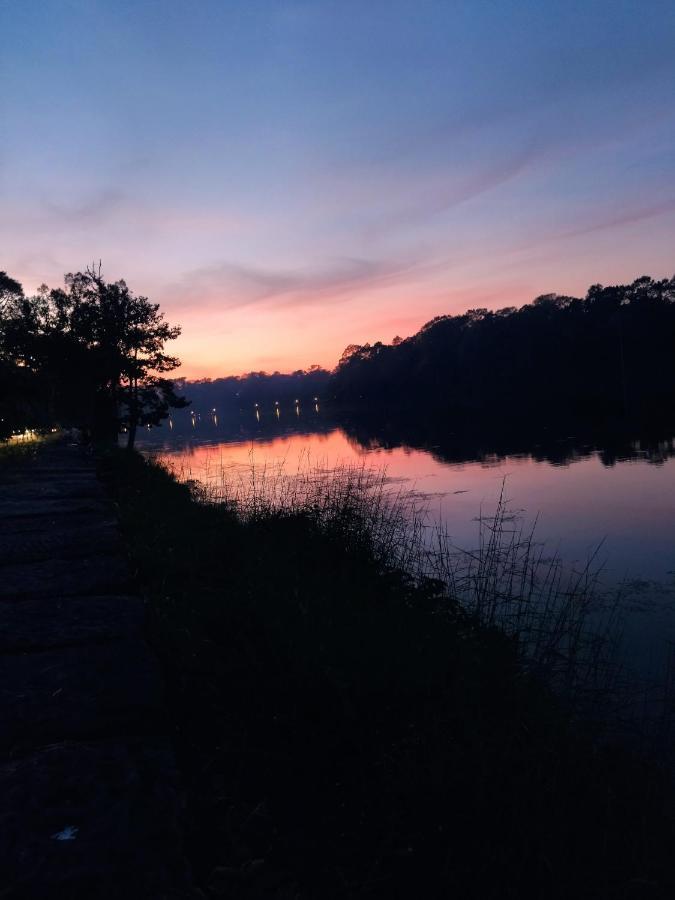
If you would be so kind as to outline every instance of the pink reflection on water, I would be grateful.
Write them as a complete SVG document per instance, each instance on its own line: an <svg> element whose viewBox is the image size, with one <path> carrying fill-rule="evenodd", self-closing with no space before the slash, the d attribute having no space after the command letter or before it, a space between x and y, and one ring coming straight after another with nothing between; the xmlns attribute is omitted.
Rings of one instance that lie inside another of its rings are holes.
<svg viewBox="0 0 675 900"><path fill-rule="evenodd" d="M476 545L479 513L490 514L506 477L506 491L514 510L521 514L525 525L538 519L536 535L560 553L566 561L584 563L600 542L605 541L600 553L613 577L629 576L667 581L675 568L675 458L657 466L638 460L624 461L607 468L595 454L577 460L568 466L551 465L526 455L450 464L437 460L429 451L399 447L394 449L364 448L337 429L323 434L291 434L264 440L202 444L176 450L168 455L175 466L182 467L185 477L208 480L220 476L221 469L230 476L245 477L251 466L281 469L288 475L315 469L328 472L343 465L364 465L379 470L385 469L393 490L409 489L425 495L431 518L444 520L456 546L468 549Z"/></svg>

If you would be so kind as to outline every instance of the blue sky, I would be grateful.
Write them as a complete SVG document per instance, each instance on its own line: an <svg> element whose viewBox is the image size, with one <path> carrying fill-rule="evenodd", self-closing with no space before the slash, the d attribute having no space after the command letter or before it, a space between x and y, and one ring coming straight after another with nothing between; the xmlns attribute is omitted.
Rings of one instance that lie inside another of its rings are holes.
<svg viewBox="0 0 675 900"><path fill-rule="evenodd" d="M101 257L109 278L125 277L136 291L159 301L185 330L179 346L187 374L219 374L255 369L293 368L316 362L333 365L346 344L410 333L434 315L479 306L519 305L544 292L582 293L591 282L625 281L644 273L668 277L675 272L675 8L673 2L402 2L398 0L187 2L113 2L0 0L0 198L2 205L0 265L31 289Z"/></svg>

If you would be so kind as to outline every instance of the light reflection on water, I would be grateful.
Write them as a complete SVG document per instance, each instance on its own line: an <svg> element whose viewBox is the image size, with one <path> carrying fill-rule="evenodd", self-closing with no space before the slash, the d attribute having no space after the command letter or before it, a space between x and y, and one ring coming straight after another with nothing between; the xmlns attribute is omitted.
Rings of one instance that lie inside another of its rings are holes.
<svg viewBox="0 0 675 900"><path fill-rule="evenodd" d="M291 433L257 439L214 441L163 441L160 449L198 480L222 465L226 470L244 472L252 465L283 466L287 473L314 468L326 471L356 463L386 470L389 483L399 489L404 486L426 496L431 516L445 521L455 544L468 549L476 543L478 515L494 506L505 477L508 497L527 523L537 517L537 537L549 543L569 562L584 562L600 542L604 542L601 552L613 577L627 577L634 580L668 582L675 571L675 457L666 458L658 465L649 464L639 455L610 466L603 464L600 453L577 454L567 465L554 464L523 453L508 456L486 455L479 460L444 462L431 450L414 449L404 446L385 449L375 444L364 447L338 427L322 433Z"/></svg>
<svg viewBox="0 0 675 900"><path fill-rule="evenodd" d="M536 521L536 540L546 543L546 554L559 555L566 566L580 569L600 546L595 560L602 565L601 586L610 590L620 583L626 584L626 645L629 657L645 671L655 672L663 667L668 645L675 643L675 446L672 440L642 444L637 440L618 446L569 443L495 452L416 440L415 447L380 433L373 437L367 430L316 421L303 425L298 412L276 408L262 418L273 425L257 435L248 428L217 427L216 411L208 421L192 415L187 428L143 433L140 449L165 455L184 478L218 482L223 476L245 484L253 467L286 474L314 472L326 475L345 466L363 466L385 472L389 490L414 492L428 509L430 519L444 523L456 547L469 550L478 546L479 516L492 513L505 480L511 510L526 530ZM257 407L250 420L260 423L261 413ZM298 424L294 430L283 425L291 418Z"/></svg>

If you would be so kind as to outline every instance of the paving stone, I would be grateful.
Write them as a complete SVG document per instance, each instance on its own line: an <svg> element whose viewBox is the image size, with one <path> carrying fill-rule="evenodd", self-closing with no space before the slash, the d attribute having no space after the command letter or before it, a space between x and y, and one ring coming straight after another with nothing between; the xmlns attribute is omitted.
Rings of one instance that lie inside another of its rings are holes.
<svg viewBox="0 0 675 900"><path fill-rule="evenodd" d="M42 897L57 900L121 900L192 897L180 834L181 796L174 758L168 741L162 738L57 744L0 768L0 835L1 896L19 900Z"/></svg>
<svg viewBox="0 0 675 900"><path fill-rule="evenodd" d="M3 500L0 504L0 520L6 518L46 516L62 517L76 513L89 512L107 513L108 502L101 497L82 497L80 498L50 499Z"/></svg>
<svg viewBox="0 0 675 900"><path fill-rule="evenodd" d="M96 481L95 469L91 467L72 468L55 470L51 467L11 468L0 468L0 485L30 484L37 483L53 482L58 479L62 478L71 482L84 483L91 483Z"/></svg>
<svg viewBox="0 0 675 900"><path fill-rule="evenodd" d="M6 565L0 566L0 600L20 600L24 598L77 595L92 593L113 593L126 590L130 579L128 568L122 557L116 554L106 556L102 555L72 560L55 559Z"/></svg>
<svg viewBox="0 0 675 900"><path fill-rule="evenodd" d="M143 639L144 607L142 599L126 594L131 576L122 552L114 509L96 478L94 460L75 445L55 444L0 470L0 898L16 900L176 900L203 896L192 888L181 839L181 801L175 759L169 740L158 662Z"/></svg>
<svg viewBox="0 0 675 900"><path fill-rule="evenodd" d="M79 527L86 528L95 528L105 524L117 527L117 524L112 507L107 507L103 515L100 510L78 512L62 515L58 512L51 512L44 515L23 517L0 516L0 541L4 541L5 536L26 533L52 533L61 530Z"/></svg>
<svg viewBox="0 0 675 900"><path fill-rule="evenodd" d="M102 487L92 474L90 478L76 480L56 479L37 481L33 480L25 483L0 484L0 506L9 501L41 500L86 499L103 499L105 495Z"/></svg>
<svg viewBox="0 0 675 900"><path fill-rule="evenodd" d="M144 734L157 734L165 725L162 707L162 688L157 664L143 641L130 639L104 643L95 643L34 653L0 656L0 751L34 748L57 741Z"/></svg>
<svg viewBox="0 0 675 900"><path fill-rule="evenodd" d="M145 608L143 602L138 596L93 596L26 600L19 603L0 603L0 653L33 651L90 642L97 642L141 635L145 618Z"/></svg>
<svg viewBox="0 0 675 900"><path fill-rule="evenodd" d="M0 536L0 565L39 561L50 559L73 559L103 553L121 552L121 543L118 530L112 521L104 521L98 516L86 525L78 527L67 527L67 523L52 524L45 528L4 534Z"/></svg>

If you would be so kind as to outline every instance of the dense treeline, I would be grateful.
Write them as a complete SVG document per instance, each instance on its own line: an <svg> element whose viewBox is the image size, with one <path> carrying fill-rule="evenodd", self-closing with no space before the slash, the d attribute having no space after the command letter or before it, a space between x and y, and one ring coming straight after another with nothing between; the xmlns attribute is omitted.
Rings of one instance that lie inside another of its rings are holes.
<svg viewBox="0 0 675 900"><path fill-rule="evenodd" d="M127 429L132 443L137 426L159 424L171 408L181 407L175 386L189 394L192 409L236 415L259 404L262 409L299 400L301 404L330 397L341 405L366 407L390 419L413 421L417 412L442 422L445 415L472 425L559 423L567 420L601 422L617 420L660 421L669 415L675 401L675 279L639 278L630 285L592 286L583 299L549 293L522 307L497 310L473 309L461 315L436 317L409 339L348 346L333 373L316 366L286 374L257 372L211 380L172 383L166 376L179 362L163 352L164 344L180 333L164 321L157 305L133 294L124 282L107 283L93 270L66 276L65 289L41 289L35 297L26 297L19 282L0 272L0 438L18 429L47 427L53 424L75 425L102 437Z"/></svg>
<svg viewBox="0 0 675 900"><path fill-rule="evenodd" d="M0 439L26 429L42 429L57 425L78 428L98 439L115 439L120 431L126 431L132 447L137 427L159 423L171 408L185 405L166 374L181 365L177 359L163 352L165 343L178 337L181 330L166 323L158 305L132 293L124 281L106 282L98 268L65 276L65 288L49 289L43 285L35 296L26 296L20 283L0 271Z"/></svg>
<svg viewBox="0 0 675 900"><path fill-rule="evenodd" d="M592 286L584 299L548 293L519 309L511 307L495 311L475 309L458 316L440 316L430 321L415 336L389 344L351 345L345 351L331 381L331 396L343 402L365 401L372 406L385 406L388 411L424 409L474 419L481 414L504 420L610 419L620 417L655 419L671 412L675 398L675 278L656 281L645 275L629 285Z"/></svg>
<svg viewBox="0 0 675 900"><path fill-rule="evenodd" d="M194 381L179 381L180 388L189 395L192 408L201 412L208 411L215 407L219 413L225 413L229 410L237 412L241 409L251 410L256 403L263 407L273 407L274 403L294 403L296 399L303 403L314 401L314 398L325 394L330 378L330 372L315 365L306 370L299 370L286 374L279 373L253 372L244 375Z"/></svg>

